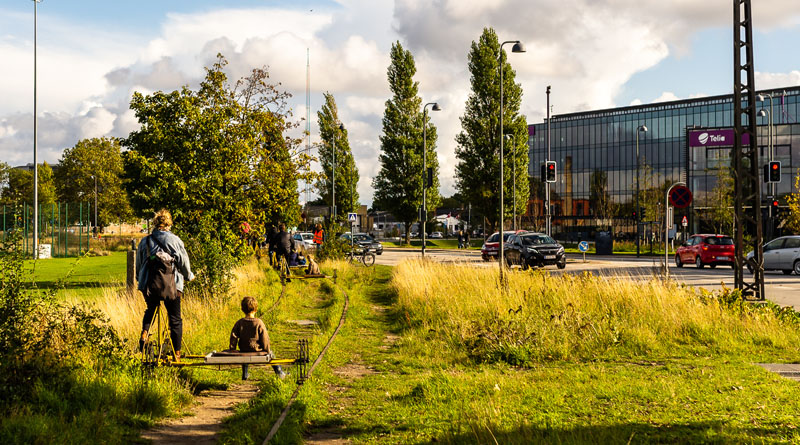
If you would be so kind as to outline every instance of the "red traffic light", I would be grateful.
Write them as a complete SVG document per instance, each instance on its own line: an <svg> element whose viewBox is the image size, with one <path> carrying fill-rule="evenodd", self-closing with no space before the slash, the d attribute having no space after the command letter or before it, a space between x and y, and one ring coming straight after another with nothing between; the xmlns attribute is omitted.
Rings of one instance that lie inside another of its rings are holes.
<svg viewBox="0 0 800 445"><path fill-rule="evenodd" d="M778 164L773 162L772 164L771 162L771 166L772 170L776 170L780 167L779 166Z"/></svg>
<svg viewBox="0 0 800 445"><path fill-rule="evenodd" d="M772 203L772 207L778 208L777 207L779 206L779 202L777 200L773 200Z"/></svg>
<svg viewBox="0 0 800 445"><path fill-rule="evenodd" d="M555 169L555 165L553 164L549 164L548 167L549 170L553 170Z"/></svg>

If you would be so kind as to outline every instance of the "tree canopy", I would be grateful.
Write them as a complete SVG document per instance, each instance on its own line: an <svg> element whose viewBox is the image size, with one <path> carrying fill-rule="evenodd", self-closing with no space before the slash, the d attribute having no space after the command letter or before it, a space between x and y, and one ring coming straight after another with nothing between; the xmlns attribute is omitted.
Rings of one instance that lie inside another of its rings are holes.
<svg viewBox="0 0 800 445"><path fill-rule="evenodd" d="M373 181L373 186L375 190L374 207L390 211L397 219L405 224L407 242L409 237L411 223L419 219L418 210L422 204L423 170L423 125L427 126L427 167L433 168L433 186L427 189L427 207L429 215L438 205L440 200L438 175L439 167L436 152L437 129L430 121L430 116L424 121L422 100L418 95L418 82L413 80L416 70L414 59L410 51L405 50L399 42L394 42L390 52L391 63L387 71L392 98L386 101L382 125L380 164L380 171Z"/></svg>
<svg viewBox="0 0 800 445"><path fill-rule="evenodd" d="M149 95L134 93L130 106L142 127L121 142L129 149L123 154L125 187L136 215L150 217L155 210L166 208L172 212L175 230L194 241L192 248L204 251L207 271L229 270L228 255L238 258L243 252L241 222L249 222L251 233L265 234L265 224L275 224L281 221L290 226L296 224L300 217L298 181L307 177L308 158L299 149L300 140L286 135L287 130L296 127L286 103L290 95L270 83L267 69L254 69L250 75L231 85L224 71L226 60L220 54L196 92L188 87L172 92L156 92ZM214 283L215 279L209 278L203 282Z"/></svg>
<svg viewBox="0 0 800 445"><path fill-rule="evenodd" d="M507 61L505 52L500 52L500 43L494 29L485 28L478 41L472 41L469 57L470 82L472 91L466 103L464 114L461 118L462 130L456 137L456 156L458 160L456 168L457 187L466 200L480 213L486 215L491 230L495 230L499 219L500 127L500 64L503 64L503 125L502 134L507 135L504 145L504 220L512 216L513 182L516 175L516 189L517 203L527 203L529 195L527 143L528 139L526 118L519 114L523 87L515 82L515 72Z"/></svg>
<svg viewBox="0 0 800 445"><path fill-rule="evenodd" d="M95 191L97 191L98 213L98 225L105 226L112 222L129 221L133 215L126 192L122 186L123 165L119 138L104 138L82 139L75 146L64 150L56 174L56 183L59 200L66 202L91 201L93 206Z"/></svg>
<svg viewBox="0 0 800 445"><path fill-rule="evenodd" d="M316 187L322 201L326 206L331 204L332 185L334 161L335 161L335 191L337 215L339 220L349 212L354 212L358 205L358 193L357 188L359 177L359 173L352 154L346 129L340 129L340 121L338 115L338 109L334 97L330 92L324 93L325 102L317 113L320 132L321 142L318 146L319 158L323 173L316 182Z"/></svg>
<svg viewBox="0 0 800 445"><path fill-rule="evenodd" d="M10 205L26 203L33 206L34 184L34 178L33 171L19 168L10 168L5 164L0 167L0 187L0 200L3 204ZM53 204L56 200L55 185L52 168L46 161L38 166L38 204Z"/></svg>

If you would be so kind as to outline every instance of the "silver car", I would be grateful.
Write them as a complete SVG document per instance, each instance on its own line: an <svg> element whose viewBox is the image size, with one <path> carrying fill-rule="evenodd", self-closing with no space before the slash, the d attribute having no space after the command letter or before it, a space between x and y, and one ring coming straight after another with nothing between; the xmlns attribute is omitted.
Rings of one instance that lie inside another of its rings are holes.
<svg viewBox="0 0 800 445"><path fill-rule="evenodd" d="M763 249L764 255L764 270L781 270L784 274L788 275L794 272L800 276L800 236L786 236L775 239L764 245ZM749 252L747 256L748 261L753 257L753 252ZM748 270L752 271L751 267L748 263Z"/></svg>

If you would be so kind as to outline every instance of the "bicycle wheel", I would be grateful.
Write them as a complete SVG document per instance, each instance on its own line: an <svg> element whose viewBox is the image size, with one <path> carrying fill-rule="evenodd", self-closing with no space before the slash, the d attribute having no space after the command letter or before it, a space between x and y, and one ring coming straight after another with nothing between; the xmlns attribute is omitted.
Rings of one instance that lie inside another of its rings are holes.
<svg viewBox="0 0 800 445"><path fill-rule="evenodd" d="M370 252L365 252L363 256L362 255L362 260L363 264L367 267L373 266L376 258L374 253Z"/></svg>

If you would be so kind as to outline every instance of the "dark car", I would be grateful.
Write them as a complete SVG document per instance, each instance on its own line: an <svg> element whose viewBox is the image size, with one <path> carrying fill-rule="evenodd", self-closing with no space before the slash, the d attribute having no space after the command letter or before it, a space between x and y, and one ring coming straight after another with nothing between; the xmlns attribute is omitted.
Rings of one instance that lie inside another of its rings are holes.
<svg viewBox="0 0 800 445"><path fill-rule="evenodd" d="M481 256L484 261L488 261L493 258L497 258L499 255L499 244L500 240L498 231L496 232L486 239L481 249ZM503 234L503 240L505 244L511 235L516 233L512 231L504 231Z"/></svg>
<svg viewBox="0 0 800 445"><path fill-rule="evenodd" d="M706 264L713 268L719 264L734 267L735 247L733 239L729 236L716 234L698 234L692 236L676 250L675 261L677 267L681 267L685 264L693 263L699 268L703 268Z"/></svg>
<svg viewBox="0 0 800 445"><path fill-rule="evenodd" d="M525 232L511 235L504 247L504 255L509 266L516 264L521 266L523 270L533 267L542 267L548 265L555 265L560 269L564 269L566 265L566 259L564 247L548 235L542 233L532 232Z"/></svg>
<svg viewBox="0 0 800 445"><path fill-rule="evenodd" d="M365 248L373 252L378 255L381 255L383 251L383 247L381 243L373 239L370 235L363 233L356 233L353 239L355 243L362 248ZM347 243L351 242L351 233L345 233L340 236L340 239L346 241Z"/></svg>

